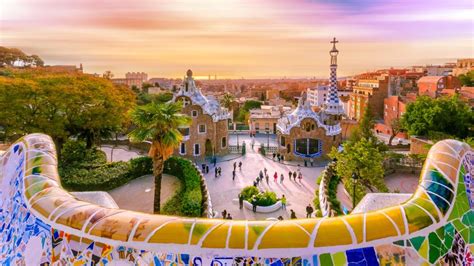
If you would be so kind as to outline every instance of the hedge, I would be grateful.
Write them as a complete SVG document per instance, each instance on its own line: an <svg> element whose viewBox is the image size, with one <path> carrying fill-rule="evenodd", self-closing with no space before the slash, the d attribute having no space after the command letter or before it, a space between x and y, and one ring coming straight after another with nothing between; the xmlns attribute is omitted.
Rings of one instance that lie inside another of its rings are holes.
<svg viewBox="0 0 474 266"><path fill-rule="evenodd" d="M171 157L165 162L164 173L175 176L182 182L181 188L171 199L166 202L162 210L162 214L196 217L200 217L203 212L203 207L202 209L203 202L201 186L201 179L199 171L196 169L190 161L179 157Z"/></svg>
<svg viewBox="0 0 474 266"><path fill-rule="evenodd" d="M61 183L64 188L74 191L92 191L96 190L105 191L110 190L123 185L132 180L138 177L152 173L152 160L148 157L141 157L135 158L127 162L114 162L108 163L104 152L96 148L88 149L83 141L71 141L66 142L62 150L62 156L59 165L59 173L61 177Z"/></svg>
<svg viewBox="0 0 474 266"><path fill-rule="evenodd" d="M273 192L268 191L264 192L260 192L256 187L252 186L246 186L241 192L243 198L251 203L252 201L252 197L256 196L255 197L257 206L270 206L274 204L278 201L276 194Z"/></svg>

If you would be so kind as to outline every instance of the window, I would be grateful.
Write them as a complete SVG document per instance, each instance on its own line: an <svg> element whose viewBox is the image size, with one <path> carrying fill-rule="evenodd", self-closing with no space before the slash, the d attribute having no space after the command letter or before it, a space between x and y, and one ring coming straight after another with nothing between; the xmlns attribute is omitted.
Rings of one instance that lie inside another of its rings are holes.
<svg viewBox="0 0 474 266"><path fill-rule="evenodd" d="M198 111L197 110L193 110L192 113L192 117L197 117L198 115Z"/></svg>
<svg viewBox="0 0 474 266"><path fill-rule="evenodd" d="M200 145L198 144L194 144L194 155L196 156L200 155Z"/></svg>
<svg viewBox="0 0 474 266"><path fill-rule="evenodd" d="M198 133L203 134L201 133L206 133L206 125L204 124L200 124L198 129Z"/></svg>
<svg viewBox="0 0 474 266"><path fill-rule="evenodd" d="M222 137L221 143L221 147L223 148L227 147L227 141L226 137Z"/></svg>
<svg viewBox="0 0 474 266"><path fill-rule="evenodd" d="M282 136L280 138L280 145L284 147L285 145L285 138L286 137Z"/></svg>
<svg viewBox="0 0 474 266"><path fill-rule="evenodd" d="M269 130L269 123L265 123L265 130Z"/></svg>
<svg viewBox="0 0 474 266"><path fill-rule="evenodd" d="M179 153L182 155L186 154L186 148L185 143L182 142L180 145L180 148Z"/></svg>

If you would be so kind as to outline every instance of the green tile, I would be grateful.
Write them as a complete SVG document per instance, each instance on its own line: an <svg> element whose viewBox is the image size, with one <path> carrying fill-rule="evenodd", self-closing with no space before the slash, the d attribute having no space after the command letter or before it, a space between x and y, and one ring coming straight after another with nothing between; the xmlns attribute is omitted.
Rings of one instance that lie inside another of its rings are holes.
<svg viewBox="0 0 474 266"><path fill-rule="evenodd" d="M426 238L422 236L418 236L420 237L417 237L410 239L410 241L413 247L418 251L420 248L422 244L425 239Z"/></svg>
<svg viewBox="0 0 474 266"><path fill-rule="evenodd" d="M332 256L334 263L334 265L338 266L341 265L347 265L347 261L346 257L345 252L338 252L332 255Z"/></svg>
<svg viewBox="0 0 474 266"><path fill-rule="evenodd" d="M442 243L436 233L432 232L433 233L430 233L428 237L429 243L429 261L430 263L434 263L437 261L441 254L441 249Z"/></svg>
<svg viewBox="0 0 474 266"><path fill-rule="evenodd" d="M320 261L320 265L334 266L333 262L332 261L331 255L328 253L324 253L326 254L321 254L319 257Z"/></svg>

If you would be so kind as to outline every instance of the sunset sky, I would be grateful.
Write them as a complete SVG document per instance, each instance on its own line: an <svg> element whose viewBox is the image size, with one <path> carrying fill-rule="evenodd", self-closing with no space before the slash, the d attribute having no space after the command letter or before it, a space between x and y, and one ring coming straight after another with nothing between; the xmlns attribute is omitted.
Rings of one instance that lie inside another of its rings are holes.
<svg viewBox="0 0 474 266"><path fill-rule="evenodd" d="M458 58L474 57L474 9L472 0L245 0L180 0L176 1L140 0L0 0L0 46L17 47L29 54L38 54L49 64L83 64L86 72L101 73L109 69L119 78L129 71L145 71L152 77L182 77L189 67L198 76L215 75L227 78L283 77L328 77L330 41L334 36L339 39L339 76L348 75L377 68L453 62Z"/></svg>

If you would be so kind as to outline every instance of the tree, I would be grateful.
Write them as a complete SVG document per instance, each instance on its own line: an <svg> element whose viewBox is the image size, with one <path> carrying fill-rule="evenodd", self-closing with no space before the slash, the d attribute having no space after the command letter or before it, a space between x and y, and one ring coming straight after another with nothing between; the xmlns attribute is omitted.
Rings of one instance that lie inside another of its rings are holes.
<svg viewBox="0 0 474 266"><path fill-rule="evenodd" d="M337 160L336 169L337 175L343 178L346 189L353 195L353 184L352 176L353 172L359 176L358 184L362 184L356 188L357 201L359 201L365 193L366 188L372 192L375 188L383 192L387 191L384 181L384 170L382 165L384 157L377 145L373 143L373 141L363 137L358 141L353 142L349 141L343 144L343 151L339 152L334 147L329 156L332 158Z"/></svg>
<svg viewBox="0 0 474 266"><path fill-rule="evenodd" d="M162 104L153 102L146 105L136 107L131 113L131 118L136 127L129 135L132 141L138 142L145 141L151 141L151 146L148 154L153 159L153 173L155 177L154 212L159 214L160 208L161 184L164 162L168 157L172 155L174 149L178 147L183 137L178 128L189 125L191 121L190 117L180 113L183 104L177 103L166 103Z"/></svg>
<svg viewBox="0 0 474 266"><path fill-rule="evenodd" d="M232 105L235 99L233 95L229 93L225 93L223 97L220 102L221 103L223 107L227 108L228 110L232 110Z"/></svg>
<svg viewBox="0 0 474 266"><path fill-rule="evenodd" d="M435 99L425 96L418 97L415 102L408 104L407 109L401 120L401 125L410 135L427 136L435 134L445 134L459 138L465 138L473 135L474 113L470 107L465 102L461 101L457 95L447 97L442 97Z"/></svg>
<svg viewBox="0 0 474 266"><path fill-rule="evenodd" d="M19 49L15 48L9 48L0 46L0 67L3 66L44 66L44 61L37 55L33 55L29 56Z"/></svg>
<svg viewBox="0 0 474 266"><path fill-rule="evenodd" d="M474 85L474 70L472 70L466 73L467 74L462 74L458 76L458 78L460 81L462 86L473 87Z"/></svg>
<svg viewBox="0 0 474 266"><path fill-rule="evenodd" d="M103 78L111 80L109 79L112 79L114 76L114 74L109 70L105 71L103 74Z"/></svg>
<svg viewBox="0 0 474 266"><path fill-rule="evenodd" d="M400 133L402 128L401 127L400 119L398 118L394 118L396 119L392 119L391 124L390 122L391 130L392 133L389 139L389 141L388 145L391 146L393 140L398 133Z"/></svg>
<svg viewBox="0 0 474 266"><path fill-rule="evenodd" d="M42 132L51 136L56 143L59 156L63 143L72 135L85 140L90 148L98 137L109 134L114 131L119 130L128 122L128 110L134 106L134 95L129 89L123 86L115 86L108 80L78 73L52 73L42 69L24 69L22 70L11 70L13 74L9 76L0 76L0 125L5 129L7 138L21 136L29 133Z"/></svg>
<svg viewBox="0 0 474 266"><path fill-rule="evenodd" d="M239 110L239 114L237 118L238 118L237 120L242 122L248 120L249 112L252 109L256 109L261 108L262 102L259 101L249 100L244 103L244 104Z"/></svg>

